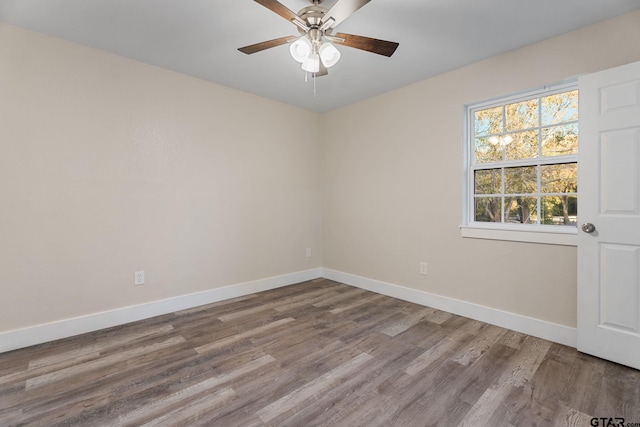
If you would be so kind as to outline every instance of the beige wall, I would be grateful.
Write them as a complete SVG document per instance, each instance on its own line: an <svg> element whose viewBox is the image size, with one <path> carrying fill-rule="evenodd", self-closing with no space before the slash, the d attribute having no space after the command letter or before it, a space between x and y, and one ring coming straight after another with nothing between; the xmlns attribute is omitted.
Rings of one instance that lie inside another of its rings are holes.
<svg viewBox="0 0 640 427"><path fill-rule="evenodd" d="M310 269L321 266L321 218L320 145L316 136L320 115L0 23L0 332L248 281ZM145 270L146 285L133 287L135 270ZM314 258L305 258L306 247L313 248Z"/></svg>
<svg viewBox="0 0 640 427"><path fill-rule="evenodd" d="M570 77L640 60L640 12L635 12L521 49L325 114L322 125L328 134L323 143L324 223L323 227L324 267L475 303L572 327L576 326L576 247L570 247L460 238L459 228L462 216L463 105L501 95L531 89ZM420 261L429 262L429 275L419 276L418 267Z"/></svg>

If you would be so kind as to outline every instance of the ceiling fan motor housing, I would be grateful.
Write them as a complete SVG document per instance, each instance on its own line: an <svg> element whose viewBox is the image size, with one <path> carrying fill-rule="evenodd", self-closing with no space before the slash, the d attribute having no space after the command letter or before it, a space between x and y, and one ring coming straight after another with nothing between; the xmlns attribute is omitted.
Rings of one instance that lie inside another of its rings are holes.
<svg viewBox="0 0 640 427"><path fill-rule="evenodd" d="M328 12L328 9L318 6L310 6L302 9L298 12L298 16L312 29L318 29L322 23L323 16ZM305 34L305 32L302 28L298 28L298 30L301 34Z"/></svg>

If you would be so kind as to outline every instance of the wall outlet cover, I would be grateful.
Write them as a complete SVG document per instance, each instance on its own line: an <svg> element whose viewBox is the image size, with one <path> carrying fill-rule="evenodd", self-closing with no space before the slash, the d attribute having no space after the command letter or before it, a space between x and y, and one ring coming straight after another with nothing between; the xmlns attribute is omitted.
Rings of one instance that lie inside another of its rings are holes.
<svg viewBox="0 0 640 427"><path fill-rule="evenodd" d="M134 285L143 285L144 283L144 271L136 271L134 274Z"/></svg>
<svg viewBox="0 0 640 427"><path fill-rule="evenodd" d="M424 262L421 262L420 264L419 271L421 275L427 275L428 271L428 264Z"/></svg>

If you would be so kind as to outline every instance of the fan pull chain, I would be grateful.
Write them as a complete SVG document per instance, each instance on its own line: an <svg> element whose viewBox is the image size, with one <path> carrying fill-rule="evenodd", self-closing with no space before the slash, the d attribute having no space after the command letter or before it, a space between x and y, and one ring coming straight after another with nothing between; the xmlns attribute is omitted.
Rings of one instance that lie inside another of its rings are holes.
<svg viewBox="0 0 640 427"><path fill-rule="evenodd" d="M315 72L311 74L313 82L313 95L315 99L316 97L317 92L316 89L316 79L317 77ZM309 72L305 71L305 83L309 82L308 81Z"/></svg>

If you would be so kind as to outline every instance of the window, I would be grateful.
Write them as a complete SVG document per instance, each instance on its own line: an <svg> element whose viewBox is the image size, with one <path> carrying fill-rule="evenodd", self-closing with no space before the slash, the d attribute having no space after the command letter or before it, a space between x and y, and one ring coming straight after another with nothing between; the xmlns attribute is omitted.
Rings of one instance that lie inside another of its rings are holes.
<svg viewBox="0 0 640 427"><path fill-rule="evenodd" d="M548 88L518 96L507 97L467 107L467 182L463 236L532 241L544 243L575 244L578 198L577 178L578 164L578 92L576 84Z"/></svg>

